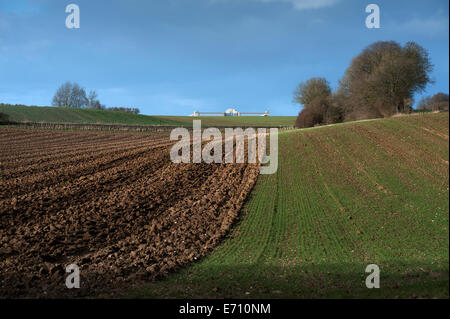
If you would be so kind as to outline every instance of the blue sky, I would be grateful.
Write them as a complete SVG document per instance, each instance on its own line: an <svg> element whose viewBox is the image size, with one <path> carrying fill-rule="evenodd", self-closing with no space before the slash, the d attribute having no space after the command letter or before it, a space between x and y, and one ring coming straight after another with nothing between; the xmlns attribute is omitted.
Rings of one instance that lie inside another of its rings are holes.
<svg viewBox="0 0 450 319"><path fill-rule="evenodd" d="M189 115L193 110L206 111L222 111L232 105L242 112L256 112L268 109L274 115L297 115L301 107L292 102L292 93L298 83L314 76L324 76L335 87L354 56L370 43L381 40L395 40L402 44L408 41L414 41L426 48L435 67L432 77L437 82L427 87L426 95L449 91L449 3L445 0L414 1L370 0L144 0L0 0L0 102L33 105L50 105L53 94L59 85L68 80L77 82L88 90L97 89L101 102L109 106L137 106L144 114ZM371 3L379 4L381 12L381 29L367 29L365 6ZM65 7L71 3L79 5L81 13L81 29L67 29Z"/></svg>

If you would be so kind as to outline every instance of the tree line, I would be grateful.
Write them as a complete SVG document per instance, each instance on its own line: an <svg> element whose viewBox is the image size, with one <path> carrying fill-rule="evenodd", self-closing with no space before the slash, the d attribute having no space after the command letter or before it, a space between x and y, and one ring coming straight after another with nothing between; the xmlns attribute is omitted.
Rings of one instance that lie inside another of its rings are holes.
<svg viewBox="0 0 450 319"><path fill-rule="evenodd" d="M139 114L140 112L139 108L127 107L107 107L99 102L97 91L91 90L88 95L85 89L76 83L70 82L68 81L60 86L57 90L54 96L52 101L52 105L57 107L78 108L85 108L130 113L135 114Z"/></svg>
<svg viewBox="0 0 450 319"><path fill-rule="evenodd" d="M333 92L328 81L321 77L315 77L299 84L294 93L294 101L304 106L296 121L296 126L301 128L349 121L373 118L388 117L398 113L410 113L413 109L413 97L415 93L424 91L427 85L433 82L430 76L433 69L428 53L424 48L413 42L408 42L403 46L393 41L380 41L372 44L367 47L357 56L351 62L340 81L337 89ZM446 108L448 111L448 94L440 93L431 98L425 99L420 105L436 109L445 110L444 94L447 98Z"/></svg>
<svg viewBox="0 0 450 319"><path fill-rule="evenodd" d="M423 97L418 103L417 108L418 110L423 111L448 111L449 109L449 95L441 92L439 92L432 96Z"/></svg>

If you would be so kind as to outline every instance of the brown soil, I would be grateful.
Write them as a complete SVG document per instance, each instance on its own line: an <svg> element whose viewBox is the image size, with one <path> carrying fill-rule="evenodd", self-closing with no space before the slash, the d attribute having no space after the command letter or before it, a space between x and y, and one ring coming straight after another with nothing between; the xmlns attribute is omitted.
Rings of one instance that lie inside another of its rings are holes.
<svg viewBox="0 0 450 319"><path fill-rule="evenodd" d="M258 175L257 164L175 164L170 161L169 152L171 144L167 135L148 133L117 133L46 131L3 128L0 135L0 298L94 297L106 292L113 295L164 275L204 256L224 237L235 220ZM80 267L81 289L67 289L65 267L69 264L76 264Z"/></svg>

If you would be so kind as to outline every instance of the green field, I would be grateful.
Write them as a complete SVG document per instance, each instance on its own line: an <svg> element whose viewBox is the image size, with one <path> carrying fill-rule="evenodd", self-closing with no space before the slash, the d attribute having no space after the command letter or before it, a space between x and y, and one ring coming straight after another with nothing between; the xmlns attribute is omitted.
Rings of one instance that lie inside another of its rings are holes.
<svg viewBox="0 0 450 319"><path fill-rule="evenodd" d="M296 116L271 116L267 117L257 116L226 117L222 116L203 116L196 118L202 121L202 126L219 127L224 127L228 126L239 127L252 126L263 127L276 126L293 127L295 124ZM192 117L172 116L157 116L157 118L163 120L174 121L182 123L186 126L191 126L193 118Z"/></svg>
<svg viewBox="0 0 450 319"><path fill-rule="evenodd" d="M139 125L181 125L182 123L165 119L163 120L153 116L131 114L127 113L99 110L49 107L20 106L0 105L0 112L8 115L10 121L21 122L35 122L58 123L75 123L98 124L116 124Z"/></svg>
<svg viewBox="0 0 450 319"><path fill-rule="evenodd" d="M149 284L146 288L131 292L126 296L158 298L186 297L191 298L260 298L383 297L449 297L449 173L448 169L449 151L448 141L449 122L448 113L440 113L357 122L281 133L279 141L280 148L278 173L271 175L261 175L241 215L241 219L221 245L207 257L162 280ZM376 263L381 269L380 289L365 288L366 265Z"/></svg>
<svg viewBox="0 0 450 319"><path fill-rule="evenodd" d="M48 107L24 106L18 106L4 105L0 104L0 113L6 114L10 121L21 122L70 123L101 124L151 125L178 126L192 126L193 117L183 116L155 116L139 115L117 112L100 110ZM266 117L251 116L239 117L211 117L203 116L199 118L202 122L202 126L257 126L261 127L270 126L293 126L295 122L296 117L290 116L281 117L276 116Z"/></svg>

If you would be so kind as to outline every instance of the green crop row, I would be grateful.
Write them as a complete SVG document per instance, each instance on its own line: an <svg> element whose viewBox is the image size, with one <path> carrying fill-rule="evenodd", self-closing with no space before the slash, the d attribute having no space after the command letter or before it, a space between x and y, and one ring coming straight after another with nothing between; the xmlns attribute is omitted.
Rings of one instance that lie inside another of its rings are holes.
<svg viewBox="0 0 450 319"><path fill-rule="evenodd" d="M279 168L275 175L261 175L241 215L241 220L234 228L228 237L211 255L167 278L148 285L146 289L130 292L131 296L146 297L306 298L335 297L359 298L364 297L384 298L403 297L448 297L449 263L449 236L448 113L422 115L353 123L286 132L279 135ZM380 289L367 289L365 285L365 266L376 263L381 269Z"/></svg>

